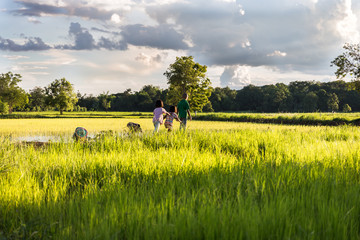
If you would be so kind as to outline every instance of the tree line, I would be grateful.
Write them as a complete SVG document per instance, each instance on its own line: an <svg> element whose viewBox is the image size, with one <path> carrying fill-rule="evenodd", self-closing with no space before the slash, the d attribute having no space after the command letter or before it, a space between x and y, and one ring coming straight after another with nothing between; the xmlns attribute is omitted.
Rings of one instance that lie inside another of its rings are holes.
<svg viewBox="0 0 360 240"><path fill-rule="evenodd" d="M212 89L210 80L206 76L207 66L194 62L192 56L177 57L175 62L168 67L164 74L168 81L169 89L163 89L150 85L143 86L140 91L132 91L128 89L121 93L111 94L105 92L97 96L75 93L72 84L64 78L55 80L45 88L36 87L27 93L17 85L21 80L21 75L12 73L0 74L0 113L10 113L14 110L27 111L44 111L52 109L59 110L61 115L64 111L153 111L156 99L162 99L166 106L175 104L181 99L181 95L186 92L190 95L189 102L193 111L215 112L234 111L263 112L316 112L341 111L345 112L360 111L360 44L347 44L342 47L346 50L331 62L331 66L337 66L335 74L339 80L330 82L304 81L297 81L291 82L287 85L282 83L260 86L249 85L240 90L235 90L228 87L223 88L217 87ZM348 75L352 76L352 81L348 82L341 80Z"/></svg>
<svg viewBox="0 0 360 240"><path fill-rule="evenodd" d="M209 102L203 107L202 111L207 112L232 112L236 111L259 112L316 112L341 111L345 112L356 111L360 111L360 81L356 81L346 82L342 80L328 82L304 81L291 82L287 85L282 83L260 86L249 85L239 90L230 89L229 87L222 88L218 87L214 88L209 98ZM28 92L22 91L18 95L24 94L25 96L16 98L18 102L10 102L11 106L18 111L44 111L48 110L77 111L152 111L154 108L154 104L157 99L162 99L168 108L169 104L167 100L169 89L161 89L157 86L147 85L143 86L140 91L132 91L128 89L123 92L114 94L102 93L96 96L92 95L82 94L78 92L72 106L65 100L60 102L59 99L70 97L63 93L55 93L58 85L62 82L57 80L47 88L36 87ZM17 104L22 101L24 104Z"/></svg>
<svg viewBox="0 0 360 240"><path fill-rule="evenodd" d="M228 87L222 88L218 87L214 88L209 98L209 102L201 109L205 112L245 111L252 112L315 112L342 111L346 112L353 111L360 111L360 81L346 82L342 80L322 83L314 81L298 81L292 82L287 85L280 83L270 85L260 86L249 85L240 90L233 90ZM166 97L169 89L162 90L158 87L150 85L146 85L139 91L132 92L130 88L121 93L113 94L101 94L98 96L78 94L78 105L88 110L99 111L153 111L155 100L162 99L167 103Z"/></svg>

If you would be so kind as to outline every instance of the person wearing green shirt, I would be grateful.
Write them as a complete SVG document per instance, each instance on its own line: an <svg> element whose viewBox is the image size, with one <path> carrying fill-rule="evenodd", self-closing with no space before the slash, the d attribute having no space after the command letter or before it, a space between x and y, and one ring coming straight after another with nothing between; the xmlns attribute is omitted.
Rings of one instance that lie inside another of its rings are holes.
<svg viewBox="0 0 360 240"><path fill-rule="evenodd" d="M184 98L180 101L179 102L177 106L178 114L179 117L181 121L180 125L180 129L184 129L185 130L187 122L187 115L189 116L189 120L193 120L192 119L190 112L190 108L189 104L187 100L188 98L188 94L186 93L184 93L182 97Z"/></svg>

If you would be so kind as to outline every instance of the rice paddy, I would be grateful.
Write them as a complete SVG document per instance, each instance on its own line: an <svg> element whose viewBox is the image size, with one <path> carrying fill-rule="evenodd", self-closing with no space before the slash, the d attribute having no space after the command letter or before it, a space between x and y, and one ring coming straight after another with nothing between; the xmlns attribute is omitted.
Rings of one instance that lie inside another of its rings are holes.
<svg viewBox="0 0 360 240"><path fill-rule="evenodd" d="M224 239L360 239L360 130L354 126L324 127L290 126L244 123L195 121L189 122L189 129L185 132L176 131L169 134L163 129L157 134L152 134L152 119L42 119L0 120L0 239ZM65 139L70 137L77 126L85 127L91 134L112 129L116 134L86 143L60 140L43 146L23 145L13 140L17 137L32 136L61 136ZM131 121L141 123L143 134L128 134L125 129L126 123Z"/></svg>

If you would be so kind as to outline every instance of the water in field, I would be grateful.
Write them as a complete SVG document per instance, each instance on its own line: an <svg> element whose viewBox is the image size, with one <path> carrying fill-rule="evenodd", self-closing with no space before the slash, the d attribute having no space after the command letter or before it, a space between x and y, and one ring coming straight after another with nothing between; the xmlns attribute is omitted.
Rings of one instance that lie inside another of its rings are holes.
<svg viewBox="0 0 360 240"><path fill-rule="evenodd" d="M72 135L70 136L59 136L51 135L47 135L45 136L28 136L12 137L11 140L13 142L21 142L36 143L40 143L59 142L69 142L73 140ZM90 139L92 139L96 136L94 135L88 135L89 140Z"/></svg>
<svg viewBox="0 0 360 240"><path fill-rule="evenodd" d="M70 140L70 137L68 137L64 139L64 137L56 136L23 136L19 137L15 137L11 139L12 141L19 142L44 142L42 143L49 142L57 142L61 140L65 140L69 138Z"/></svg>
<svg viewBox="0 0 360 240"><path fill-rule="evenodd" d="M15 142L21 142L36 143L40 143L59 142L68 142L73 141L73 135L27 135L29 136L24 136L10 137L10 141ZM100 136L101 133L96 133L92 134L88 134L87 139L90 140Z"/></svg>

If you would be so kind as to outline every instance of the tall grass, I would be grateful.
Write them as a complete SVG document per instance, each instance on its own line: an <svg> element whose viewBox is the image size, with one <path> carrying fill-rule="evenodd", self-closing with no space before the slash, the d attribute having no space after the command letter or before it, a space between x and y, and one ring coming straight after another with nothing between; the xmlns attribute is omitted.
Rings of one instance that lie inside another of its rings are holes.
<svg viewBox="0 0 360 240"><path fill-rule="evenodd" d="M357 126L360 125L360 115L358 112L352 113L324 113L318 112L320 113L201 113L197 115L196 119L200 120L211 121L226 121L243 122L266 123L284 124L293 125L310 125L315 126L319 125L326 126L353 125Z"/></svg>
<svg viewBox="0 0 360 240"><path fill-rule="evenodd" d="M190 130L185 132L133 135L122 135L114 138L106 137L99 141L89 143L59 142L39 148L12 143L6 138L1 138L0 153L0 237L11 239L41 239L45 238L66 239L359 239L360 189L360 131L354 127L305 127L240 124L236 130Z"/></svg>

